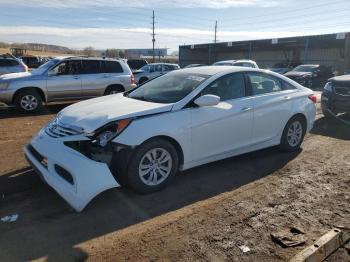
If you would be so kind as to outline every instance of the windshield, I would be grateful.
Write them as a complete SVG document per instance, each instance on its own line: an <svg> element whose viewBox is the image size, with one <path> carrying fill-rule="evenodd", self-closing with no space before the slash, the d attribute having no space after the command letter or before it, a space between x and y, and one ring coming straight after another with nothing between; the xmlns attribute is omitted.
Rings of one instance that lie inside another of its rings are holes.
<svg viewBox="0 0 350 262"><path fill-rule="evenodd" d="M167 74L157 78L144 84L129 94L129 97L132 98L151 102L160 103L174 103L179 101L190 93L204 81L210 77L209 75L205 75L185 72L174 71Z"/></svg>
<svg viewBox="0 0 350 262"><path fill-rule="evenodd" d="M55 65L55 64L61 60L58 59L53 59L45 63L36 69L31 72L34 75L38 75L42 74L48 69Z"/></svg>
<svg viewBox="0 0 350 262"><path fill-rule="evenodd" d="M316 68L316 66L312 66L300 65L302 66L297 66L297 67L293 69L293 71L300 72L313 72Z"/></svg>

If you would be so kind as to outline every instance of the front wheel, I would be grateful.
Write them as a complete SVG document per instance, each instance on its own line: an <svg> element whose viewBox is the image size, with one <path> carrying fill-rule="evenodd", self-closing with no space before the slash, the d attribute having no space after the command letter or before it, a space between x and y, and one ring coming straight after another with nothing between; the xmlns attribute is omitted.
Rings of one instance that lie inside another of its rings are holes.
<svg viewBox="0 0 350 262"><path fill-rule="evenodd" d="M42 101L41 97L37 91L33 90L27 90L18 94L15 99L15 104L17 109L23 112L29 113L33 113L37 112L41 109L42 105Z"/></svg>
<svg viewBox="0 0 350 262"><path fill-rule="evenodd" d="M130 187L137 192L141 193L145 193L157 191L165 187L171 180L178 170L178 155L176 150L172 144L165 140L161 139L156 139L145 143L137 150L132 159L127 174L127 182Z"/></svg>
<svg viewBox="0 0 350 262"><path fill-rule="evenodd" d="M306 124L304 119L300 116L295 116L289 120L284 129L281 139L280 148L284 151L292 152L298 150L300 146L303 141L306 131Z"/></svg>

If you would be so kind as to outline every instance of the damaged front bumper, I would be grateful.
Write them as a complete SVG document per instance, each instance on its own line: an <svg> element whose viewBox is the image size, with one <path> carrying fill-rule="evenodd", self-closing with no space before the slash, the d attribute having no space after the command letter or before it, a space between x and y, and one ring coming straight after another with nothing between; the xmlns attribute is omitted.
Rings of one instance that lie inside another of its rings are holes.
<svg viewBox="0 0 350 262"><path fill-rule="evenodd" d="M82 211L85 207L95 196L108 189L120 186L115 179L106 163L94 161L83 154L65 145L66 142L75 141L85 141L90 140L83 135L79 135L56 138L50 137L43 128L37 136L32 139L30 144L26 145L24 149L25 155L29 163L37 171L44 181L48 184L78 212Z"/></svg>

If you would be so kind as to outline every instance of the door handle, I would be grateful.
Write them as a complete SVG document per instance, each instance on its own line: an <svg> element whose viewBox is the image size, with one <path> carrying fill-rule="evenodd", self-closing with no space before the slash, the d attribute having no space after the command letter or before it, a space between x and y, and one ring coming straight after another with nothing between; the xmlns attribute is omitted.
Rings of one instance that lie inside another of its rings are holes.
<svg viewBox="0 0 350 262"><path fill-rule="evenodd" d="M286 100L290 100L292 98L289 96L284 96L285 101Z"/></svg>
<svg viewBox="0 0 350 262"><path fill-rule="evenodd" d="M72 78L77 79L81 78L79 77L81 76L75 76Z"/></svg>
<svg viewBox="0 0 350 262"><path fill-rule="evenodd" d="M249 111L253 108L249 107L244 107L240 110L243 112Z"/></svg>

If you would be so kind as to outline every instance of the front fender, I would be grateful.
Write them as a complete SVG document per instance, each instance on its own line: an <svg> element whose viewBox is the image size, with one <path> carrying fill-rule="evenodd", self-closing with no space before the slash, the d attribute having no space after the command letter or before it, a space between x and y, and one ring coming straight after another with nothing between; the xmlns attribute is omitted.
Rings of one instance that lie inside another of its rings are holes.
<svg viewBox="0 0 350 262"><path fill-rule="evenodd" d="M191 116L190 109L183 109L183 110L167 112L151 116L142 117L135 120L118 136L113 141L113 142L135 147L140 145L144 142L154 137L161 136L166 136L175 140L180 146L184 155L184 163L190 159L191 153Z"/></svg>

